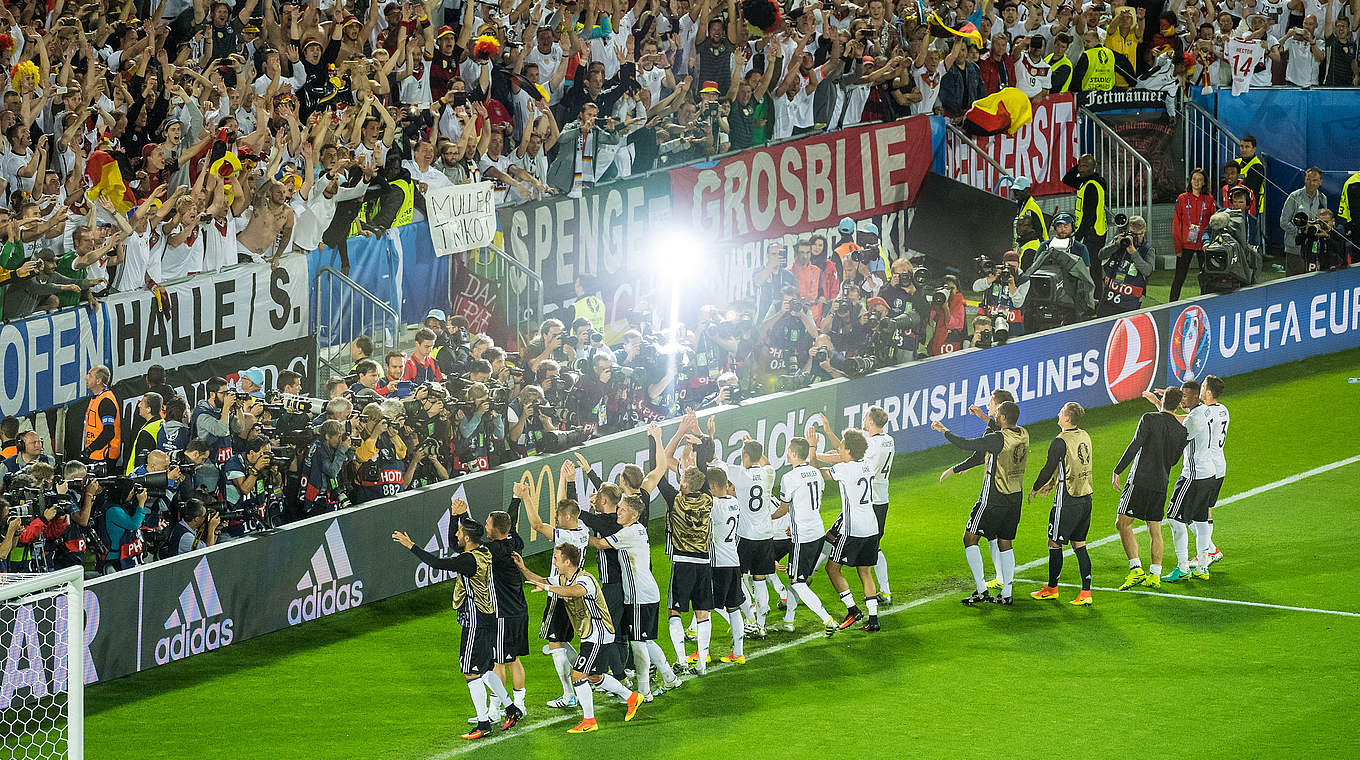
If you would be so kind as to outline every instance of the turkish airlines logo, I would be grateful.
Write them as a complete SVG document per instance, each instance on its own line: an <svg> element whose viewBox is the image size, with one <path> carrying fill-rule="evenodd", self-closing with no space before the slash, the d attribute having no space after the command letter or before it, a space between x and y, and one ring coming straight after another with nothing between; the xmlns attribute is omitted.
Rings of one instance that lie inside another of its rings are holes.
<svg viewBox="0 0 1360 760"><path fill-rule="evenodd" d="M1171 369L1178 382L1197 380L1203 375L1211 353L1210 326L1208 315L1202 307L1195 304L1182 311L1170 330L1170 359Z"/></svg>
<svg viewBox="0 0 1360 760"><path fill-rule="evenodd" d="M306 594L291 601L288 608L288 625L295 625L359 606L363 599L363 582L357 579L347 582L354 574L343 539L339 521L335 519L326 531L324 541L312 555L310 569L304 572L297 584L297 590Z"/></svg>
<svg viewBox="0 0 1360 760"><path fill-rule="evenodd" d="M193 577L180 594L177 607L166 619L163 627L168 634L157 642L154 652L156 663L163 664L230 645L234 639L233 626L234 622L231 618L217 619L224 613L207 558L203 557L195 568Z"/></svg>
<svg viewBox="0 0 1360 760"><path fill-rule="evenodd" d="M1115 321L1108 339L1104 359L1104 372L1107 392L1111 400L1116 403L1136 399L1152 387L1155 377L1159 344L1159 338L1155 323L1148 313L1139 313Z"/></svg>

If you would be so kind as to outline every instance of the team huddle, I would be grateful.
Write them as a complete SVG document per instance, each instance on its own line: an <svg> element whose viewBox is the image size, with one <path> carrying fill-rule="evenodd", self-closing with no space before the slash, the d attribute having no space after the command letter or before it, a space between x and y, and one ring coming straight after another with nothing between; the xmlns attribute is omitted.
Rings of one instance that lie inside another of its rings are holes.
<svg viewBox="0 0 1360 760"><path fill-rule="evenodd" d="M584 504L576 498L577 463L565 460L560 475L566 491L544 522L534 509L524 510L531 529L554 542L548 577L529 571L520 555L525 543L515 530L529 484L516 483L509 506L476 522L462 499L451 503L454 557L438 557L414 545L405 532L392 537L429 566L455 573L453 602L461 627L460 660L476 713L466 740L491 736L493 721L508 731L526 714L523 656L529 655L527 583L547 597L540 631L563 690L547 707L582 710L582 718L568 733L595 732L595 692L613 695L624 704L624 721L632 720L642 704L682 685L682 676L703 676L712 660L713 612L728 626L732 642L723 663L745 664L745 638L765 638L773 600L785 614L777 629L792 632L800 605L817 617L827 638L857 625L864 632L880 631L879 608L891 603L886 559L880 547L887 519L894 444L885 410L874 405L864 415L864 426L834 434L823 420L789 441L785 454L789 469L780 477L757 440L743 440L739 465L715 461L715 414L704 431L690 412L665 446L659 426L648 427L651 470L626 465L615 483L603 483L579 454L576 458L594 489ZM1208 577L1208 565L1222 556L1212 544L1210 515L1226 470L1223 454L1229 415L1218 401L1224 383L1213 376L1147 396L1159 410L1145 415L1112 476L1120 495L1117 524L1131 567L1122 589ZM941 480L981 465L984 485L964 530L965 555L976 587L963 603L1011 605L1015 566L1013 543L1019 525L1030 440L1011 392L998 389L975 415L987 422L981 438L958 437L937 421L933 427L970 456L941 474ZM1070 604L1091 605L1091 564L1085 548L1093 504L1091 438L1079 425L1085 410L1069 402L1058 416L1059 431L1028 497L1055 495L1049 518L1049 580L1033 598L1056 599L1065 543L1070 544L1079 563L1082 589ZM666 629L675 656L672 662L659 643L662 596L652 571L646 520L654 491L665 501L665 551L671 562ZM1185 465L1172 491L1170 512L1177 567L1163 577L1161 529L1171 469L1185 454ZM823 568L846 611L837 622L808 582ZM838 486L842 510L828 531L820 510L827 483ZM1152 537L1150 570L1142 570L1133 521L1146 521ZM987 539L997 577L986 581L980 540ZM853 568L864 596L862 609L843 569ZM1189 559L1188 532L1193 528L1200 556ZM598 575L585 571L585 556L594 549Z"/></svg>

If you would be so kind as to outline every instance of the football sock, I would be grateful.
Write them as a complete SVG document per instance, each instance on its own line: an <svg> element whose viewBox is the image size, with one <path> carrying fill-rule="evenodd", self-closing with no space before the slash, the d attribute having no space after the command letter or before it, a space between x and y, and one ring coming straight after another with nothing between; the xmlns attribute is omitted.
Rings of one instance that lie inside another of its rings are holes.
<svg viewBox="0 0 1360 760"><path fill-rule="evenodd" d="M971 572L974 578L976 591L977 594L982 594L986 592L986 587L984 573L983 561L980 548L977 545L965 546L965 555Z"/></svg>
<svg viewBox="0 0 1360 760"><path fill-rule="evenodd" d="M1188 531L1185 525L1177 520L1171 520L1170 523L1174 550L1178 569L1184 573L1189 571Z"/></svg>
<svg viewBox="0 0 1360 760"><path fill-rule="evenodd" d="M989 540L988 545L994 571L994 577L1001 579L1001 561L1000 556L1001 552L997 540Z"/></svg>
<svg viewBox="0 0 1360 760"><path fill-rule="evenodd" d="M669 616L669 631L676 656L676 663L685 663L687 655L685 644L684 631L684 626L680 615Z"/></svg>
<svg viewBox="0 0 1360 760"><path fill-rule="evenodd" d="M745 587L746 594L744 600L739 608L741 613L743 623L748 620L754 620L756 616L751 601L753 595L749 587Z"/></svg>
<svg viewBox="0 0 1360 760"><path fill-rule="evenodd" d="M740 610L731 610L726 613L729 621L732 641L732 651L735 655L744 656L744 630Z"/></svg>
<svg viewBox="0 0 1360 760"><path fill-rule="evenodd" d="M563 688L563 699L569 699L573 692L572 684L570 678L570 661L569 656L565 648L550 649L555 669L558 675Z"/></svg>
<svg viewBox="0 0 1360 760"><path fill-rule="evenodd" d="M622 699L626 700L631 696L632 692L623 685L619 680L606 673L599 685L607 692Z"/></svg>
<svg viewBox="0 0 1360 760"><path fill-rule="evenodd" d="M1013 549L998 552L1001 562L1000 569L1000 573L1003 585L1001 592L1003 597L1011 597L1015 566L1015 561Z"/></svg>
<svg viewBox="0 0 1360 760"><path fill-rule="evenodd" d="M697 621L696 628L698 644L698 665L702 668L706 661L710 648L712 628L712 621L711 618L709 620Z"/></svg>
<svg viewBox="0 0 1360 760"><path fill-rule="evenodd" d="M668 662L664 653L659 644L654 641L645 642L650 658L651 664L655 666L662 677L664 682L671 683L676 680L676 674Z"/></svg>
<svg viewBox="0 0 1360 760"><path fill-rule="evenodd" d="M814 575L828 560L832 551L832 545L829 541L824 543L813 571Z"/></svg>
<svg viewBox="0 0 1360 760"><path fill-rule="evenodd" d="M769 608L769 590L763 579L754 582L756 624L761 627L765 626L766 618Z"/></svg>
<svg viewBox="0 0 1360 760"><path fill-rule="evenodd" d="M785 623L792 623L795 618L795 614L799 601L799 594L791 587L795 584L791 584L787 591L782 593L786 601L786 607L784 617Z"/></svg>
<svg viewBox="0 0 1360 760"><path fill-rule="evenodd" d="M1078 563L1082 581L1082 588L1089 591L1091 586L1091 562L1086 546L1073 548Z"/></svg>
<svg viewBox="0 0 1360 760"><path fill-rule="evenodd" d="M487 672L480 677L494 697L492 705L495 705L497 699L501 709L510 704L510 696L502 680L493 672Z"/></svg>
<svg viewBox="0 0 1360 760"><path fill-rule="evenodd" d="M1214 522L1212 517L1207 521L1208 531L1205 539L1209 547L1209 553L1217 551L1216 546L1213 542L1212 535Z"/></svg>
<svg viewBox="0 0 1360 760"><path fill-rule="evenodd" d="M1193 528L1196 538L1196 547L1200 564L1199 569L1203 571L1207 571L1210 562L1209 555L1212 550L1212 545L1208 536L1210 529L1210 524L1207 522L1194 522L1191 527Z"/></svg>
<svg viewBox="0 0 1360 760"><path fill-rule="evenodd" d="M1141 568L1141 560L1138 558L1133 558L1128 560L1129 564L1129 568L1132 570Z"/></svg>
<svg viewBox="0 0 1360 760"><path fill-rule="evenodd" d="M782 601L786 601L787 592L785 586L779 578L777 574L772 573L766 576L765 580L775 592L778 598Z"/></svg>
<svg viewBox="0 0 1360 760"><path fill-rule="evenodd" d="M1160 575L1162 568L1161 564L1153 564L1149 566L1149 573L1152 575Z"/></svg>
<svg viewBox="0 0 1360 760"><path fill-rule="evenodd" d="M526 689L514 689L512 692L512 699L515 706L519 708L521 712L524 712L526 708L525 700L526 700Z"/></svg>
<svg viewBox="0 0 1360 760"><path fill-rule="evenodd" d="M486 686L482 678L475 678L467 681L467 685L469 690L479 723L489 721L488 708L488 696Z"/></svg>
<svg viewBox="0 0 1360 760"><path fill-rule="evenodd" d="M857 607L852 592L848 589L839 593L840 600L843 602L848 612L856 611Z"/></svg>
<svg viewBox="0 0 1360 760"><path fill-rule="evenodd" d="M1063 554L1063 550L1060 548L1049 548L1049 564L1048 587L1056 587L1059 580L1064 559Z"/></svg>
<svg viewBox="0 0 1360 760"><path fill-rule="evenodd" d="M645 642L633 641L628 644L632 652L637 682L638 692L646 695L651 693L650 682L650 654Z"/></svg>
<svg viewBox="0 0 1360 760"><path fill-rule="evenodd" d="M792 583L793 595L789 596L791 602L795 596L800 600L825 624L833 621L820 600L805 582ZM785 618L790 621L793 607L791 603L789 613Z"/></svg>
<svg viewBox="0 0 1360 760"><path fill-rule="evenodd" d="M583 712L583 718L591 721L594 717L593 692L591 684L588 680L583 679L574 683L574 689L579 705Z"/></svg>
<svg viewBox="0 0 1360 760"><path fill-rule="evenodd" d="M891 593L890 590L886 557L882 551L880 551L874 568L874 572L879 593L886 595Z"/></svg>
<svg viewBox="0 0 1360 760"><path fill-rule="evenodd" d="M866 606L868 614L871 618L876 617L878 612L878 602L876 596L868 596L866 599Z"/></svg>

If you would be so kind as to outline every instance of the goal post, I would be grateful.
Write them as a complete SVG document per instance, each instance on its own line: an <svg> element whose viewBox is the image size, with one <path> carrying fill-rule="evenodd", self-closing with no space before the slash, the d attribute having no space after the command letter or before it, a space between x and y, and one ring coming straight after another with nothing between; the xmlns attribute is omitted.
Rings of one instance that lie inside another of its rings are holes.
<svg viewBox="0 0 1360 760"><path fill-rule="evenodd" d="M83 690L85 679L84 605L84 568L79 566L42 574L0 573L0 656L5 660L0 675L0 760L83 759Z"/></svg>

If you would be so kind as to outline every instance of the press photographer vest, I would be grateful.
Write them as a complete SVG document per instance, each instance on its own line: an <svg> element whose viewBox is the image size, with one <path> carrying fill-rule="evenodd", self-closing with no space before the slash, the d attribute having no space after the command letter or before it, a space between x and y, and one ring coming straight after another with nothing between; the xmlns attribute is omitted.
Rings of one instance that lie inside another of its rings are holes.
<svg viewBox="0 0 1360 760"><path fill-rule="evenodd" d="M486 546L479 546L468 552L475 560L476 568L472 577L460 574L456 576L452 594L452 607L461 614L466 614L470 617L481 616L494 617L496 610L491 588L492 555Z"/></svg>
<svg viewBox="0 0 1360 760"><path fill-rule="evenodd" d="M1110 50L1104 47L1098 47L1086 50L1083 54L1086 60L1087 67L1081 85L1081 91L1108 91L1114 88L1115 80L1115 54Z"/></svg>
<svg viewBox="0 0 1360 760"><path fill-rule="evenodd" d="M1065 455L1059 466L1057 478L1062 481L1066 494L1075 497L1089 496L1093 492L1092 477L1091 439L1086 431L1078 429L1060 431L1058 438L1064 441Z"/></svg>
<svg viewBox="0 0 1360 760"><path fill-rule="evenodd" d="M91 399L87 408L84 421L84 445L88 446L102 434L108 425L112 425L113 437L106 445L89 453L89 460L115 462L118 460L121 448L121 428L116 417L111 421L105 421L100 416L98 410L103 401L108 400L117 408L117 401L112 391L107 389Z"/></svg>
<svg viewBox="0 0 1360 760"><path fill-rule="evenodd" d="M1110 304L1125 310L1138 309L1141 305L1141 299L1146 291L1147 277L1139 272L1132 257L1122 251L1106 261L1106 267L1115 269L1112 276L1107 270L1106 292L1105 297Z"/></svg>
<svg viewBox="0 0 1360 760"><path fill-rule="evenodd" d="M992 476L992 487L1000 493L1009 495L1018 494L1023 490L1023 482L1029 445L1029 435L1027 430L1021 427L1010 429L1003 429L999 431L1003 439L1003 447L1000 453L988 456L993 458L990 469Z"/></svg>
<svg viewBox="0 0 1360 760"><path fill-rule="evenodd" d="M377 438L377 457L359 465L356 483L356 501L362 502L395 495L401 492L405 477L405 468L403 460L398 456L389 433L384 433Z"/></svg>
<svg viewBox="0 0 1360 760"><path fill-rule="evenodd" d="M589 320L593 330L603 333L605 326L605 309L603 301L599 297L592 295L588 295L576 300L573 304L574 318L584 318Z"/></svg>
<svg viewBox="0 0 1360 760"><path fill-rule="evenodd" d="M233 457L233 440L231 436L223 436L203 435L203 439L209 448L209 461L215 464L222 465ZM191 431L196 434L195 426L199 417L205 414L209 414L215 417L220 416L220 411L214 408L209 404L201 403L195 406L190 425Z"/></svg>

